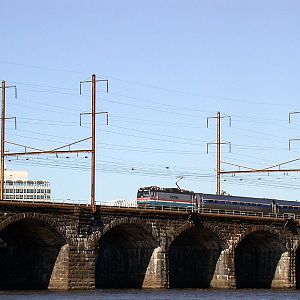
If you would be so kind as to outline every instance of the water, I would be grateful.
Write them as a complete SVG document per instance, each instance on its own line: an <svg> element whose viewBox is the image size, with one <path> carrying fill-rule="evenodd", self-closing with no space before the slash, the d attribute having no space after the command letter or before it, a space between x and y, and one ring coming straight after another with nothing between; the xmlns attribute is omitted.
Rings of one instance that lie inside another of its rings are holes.
<svg viewBox="0 0 300 300"><path fill-rule="evenodd" d="M183 299L187 300L202 299L224 299L228 300L232 299L247 300L257 299L264 300L275 300L277 299L292 300L300 299L300 290L257 290L253 289L249 290L242 290L228 289L224 290L216 289L202 290L204 289L182 289L178 290L174 289L166 290L158 289L160 290L118 290L105 290L83 291L0 291L0 299L10 300L21 299L31 299L47 300L51 299L66 300L75 300L79 299L92 300L112 300L116 299L129 300L137 299L150 300L164 300Z"/></svg>

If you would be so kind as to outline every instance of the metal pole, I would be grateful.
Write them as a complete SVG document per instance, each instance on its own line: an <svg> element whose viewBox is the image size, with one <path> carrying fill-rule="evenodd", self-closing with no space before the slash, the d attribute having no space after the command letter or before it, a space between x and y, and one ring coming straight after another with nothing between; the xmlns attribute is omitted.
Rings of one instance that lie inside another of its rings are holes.
<svg viewBox="0 0 300 300"><path fill-rule="evenodd" d="M91 176L91 204L92 212L96 212L95 203L95 154L96 134L96 130L95 132L96 126L96 120L95 115L96 115L95 111L96 107L96 76L94 73L92 76L92 115L91 113L92 121L92 154L91 152L92 157Z"/></svg>
<svg viewBox="0 0 300 300"><path fill-rule="evenodd" d="M221 128L220 124L221 120L220 112L218 112L217 115L217 195L220 195L220 180L221 162Z"/></svg>
<svg viewBox="0 0 300 300"><path fill-rule="evenodd" d="M5 93L6 85L5 87L5 82L3 79L2 84L2 102L1 121L1 176L0 195L0 199L1 201L4 200L4 153L5 149L4 145L5 141Z"/></svg>

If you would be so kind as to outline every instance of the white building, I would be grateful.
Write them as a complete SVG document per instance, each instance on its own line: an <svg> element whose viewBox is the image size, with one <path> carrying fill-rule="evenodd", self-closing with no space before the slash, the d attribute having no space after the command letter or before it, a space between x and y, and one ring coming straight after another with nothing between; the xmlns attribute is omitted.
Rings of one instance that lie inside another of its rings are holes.
<svg viewBox="0 0 300 300"><path fill-rule="evenodd" d="M25 200L36 201L51 201L51 189L49 181L39 180L28 180L28 171L8 171L6 170L4 174L4 200L21 200L27 201Z"/></svg>

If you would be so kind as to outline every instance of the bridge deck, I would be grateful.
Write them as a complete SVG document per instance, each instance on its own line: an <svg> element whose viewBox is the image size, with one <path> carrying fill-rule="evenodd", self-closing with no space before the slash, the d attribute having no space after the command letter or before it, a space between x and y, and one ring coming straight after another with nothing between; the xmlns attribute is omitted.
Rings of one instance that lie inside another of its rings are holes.
<svg viewBox="0 0 300 300"><path fill-rule="evenodd" d="M161 206L153 207L132 207L114 206L96 205L96 214L102 212L115 214L122 213L120 214L145 215L161 217L166 216L182 217L187 216L187 218L191 215L206 216L223 218L251 220L260 220L262 219L279 222L285 222L288 220L293 220L300 225L300 215L290 214L287 213L283 214L279 214L248 211L230 210L202 208L195 210L178 207ZM66 203L44 202L13 201L6 201L0 201L0 207L3 206L7 207L32 208L54 209L71 211L86 210L90 209L89 204Z"/></svg>

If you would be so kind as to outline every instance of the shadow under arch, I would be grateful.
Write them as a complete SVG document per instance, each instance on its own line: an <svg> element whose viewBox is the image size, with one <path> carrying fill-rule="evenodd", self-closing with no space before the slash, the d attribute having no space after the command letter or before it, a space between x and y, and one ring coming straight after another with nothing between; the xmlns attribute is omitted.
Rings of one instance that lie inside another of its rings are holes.
<svg viewBox="0 0 300 300"><path fill-rule="evenodd" d="M119 224L106 231L100 238L98 242L96 266L95 271L95 284L96 288L142 288L150 261L154 252L154 249L158 247L158 243L151 234L140 225L132 223L127 223L123 224Z"/></svg>
<svg viewBox="0 0 300 300"><path fill-rule="evenodd" d="M300 289L300 245L299 245L295 252L295 269L296 285L296 289Z"/></svg>
<svg viewBox="0 0 300 300"><path fill-rule="evenodd" d="M171 243L168 250L169 270L169 288L209 288L215 272L216 266L222 250L222 243L219 237L215 233L208 229L198 225L199 226L192 226L181 232Z"/></svg>
<svg viewBox="0 0 300 300"><path fill-rule="evenodd" d="M32 217L26 217L26 213L21 215L17 215L6 221L0 227L0 263L1 267L0 278L0 290L11 289L28 289L67 288L66 268L68 267L68 244L64 237L56 229L40 219Z"/></svg>
<svg viewBox="0 0 300 300"><path fill-rule="evenodd" d="M268 231L258 230L248 234L240 241L235 250L235 255L234 259L236 278L236 288L271 288L275 275L276 270L283 253L287 251L286 247L280 239L274 234Z"/></svg>

